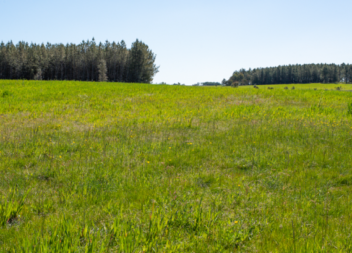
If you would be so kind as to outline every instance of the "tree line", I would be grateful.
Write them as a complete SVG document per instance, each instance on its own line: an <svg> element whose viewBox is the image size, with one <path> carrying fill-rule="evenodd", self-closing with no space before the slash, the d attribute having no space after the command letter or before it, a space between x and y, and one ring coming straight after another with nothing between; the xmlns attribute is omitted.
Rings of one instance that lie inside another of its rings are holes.
<svg viewBox="0 0 352 253"><path fill-rule="evenodd" d="M97 44L93 38L91 41L83 41L79 44L36 44L24 42L20 42L16 45L11 41L5 44L1 41L0 48L0 79L69 80L96 81L133 82L142 83L151 83L155 74L158 72L158 68L155 64L156 55L152 52L146 44L137 39L128 50L124 41L116 43L105 42Z"/></svg>
<svg viewBox="0 0 352 253"><path fill-rule="evenodd" d="M255 85L266 84L278 84L301 83L323 83L352 82L352 65L343 63L339 65L333 64L309 64L299 65L301 64L261 68L251 69L247 70L243 69L234 72L228 80L224 79L222 82L223 85L230 85L234 86L251 84Z"/></svg>

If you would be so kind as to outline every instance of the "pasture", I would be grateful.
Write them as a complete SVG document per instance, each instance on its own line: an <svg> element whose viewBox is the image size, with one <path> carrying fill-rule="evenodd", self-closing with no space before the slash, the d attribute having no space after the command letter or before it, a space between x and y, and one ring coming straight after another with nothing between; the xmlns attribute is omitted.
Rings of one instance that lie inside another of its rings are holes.
<svg viewBox="0 0 352 253"><path fill-rule="evenodd" d="M71 81L14 81L0 80L0 252L348 252L352 251L352 175L352 93L342 90L352 90L351 84L270 85L275 89L244 87L195 87L116 83L102 83ZM334 90L341 85L342 91Z"/></svg>

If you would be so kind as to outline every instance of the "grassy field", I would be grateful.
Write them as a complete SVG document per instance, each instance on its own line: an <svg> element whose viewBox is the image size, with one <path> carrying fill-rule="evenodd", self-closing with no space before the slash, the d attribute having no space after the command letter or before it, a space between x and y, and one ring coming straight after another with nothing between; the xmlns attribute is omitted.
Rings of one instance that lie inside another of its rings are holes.
<svg viewBox="0 0 352 253"><path fill-rule="evenodd" d="M0 252L352 252L352 173L352 93L334 90L338 86L352 90L352 85L294 85L296 89L292 90L290 85L253 88L195 87L137 84L43 81L2 81L0 86Z"/></svg>

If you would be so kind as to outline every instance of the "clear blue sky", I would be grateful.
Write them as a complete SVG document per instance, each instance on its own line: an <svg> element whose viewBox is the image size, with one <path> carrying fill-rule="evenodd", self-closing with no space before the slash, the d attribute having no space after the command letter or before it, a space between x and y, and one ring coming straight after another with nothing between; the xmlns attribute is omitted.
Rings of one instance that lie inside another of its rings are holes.
<svg viewBox="0 0 352 253"><path fill-rule="evenodd" d="M156 62L160 67L160 71L155 77L154 82L165 82L169 83L180 82L189 85L197 82L220 81L231 76L232 72L241 68L252 68L301 63L352 63L352 35L351 31L352 17L352 0L246 0L201 0L163 0L127 0L123 1L111 0L62 0L58 1L30 0L0 0L0 40L6 42L11 40L15 43L21 40L38 43L76 43L95 37L96 41L125 41L129 47L138 38L147 44L157 55Z"/></svg>

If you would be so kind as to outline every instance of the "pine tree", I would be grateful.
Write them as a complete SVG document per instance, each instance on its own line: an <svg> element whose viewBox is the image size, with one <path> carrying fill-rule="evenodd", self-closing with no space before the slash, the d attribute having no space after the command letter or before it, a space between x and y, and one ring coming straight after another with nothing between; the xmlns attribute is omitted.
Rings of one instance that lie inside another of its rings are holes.
<svg viewBox="0 0 352 253"><path fill-rule="evenodd" d="M158 67L155 66L155 56L145 43L138 40L132 44L132 48L128 49L124 41L116 44L107 42L97 44L93 38L91 41L83 41L79 45L71 44L50 44L50 43L38 45L20 42L15 46L11 41L6 44L0 42L0 79L20 79L67 80L72 80L93 81L104 80L124 82L141 82L150 83L153 79L154 75L158 72ZM105 60L105 65L106 71L103 71L104 67L99 60ZM98 68L99 64L102 67Z"/></svg>
<svg viewBox="0 0 352 253"><path fill-rule="evenodd" d="M37 72L34 76L34 80L42 80L42 72L41 68L38 68Z"/></svg>
<svg viewBox="0 0 352 253"><path fill-rule="evenodd" d="M108 80L107 76L107 72L106 61L103 59L102 58L99 62L98 66L99 80L101 82L107 81Z"/></svg>

